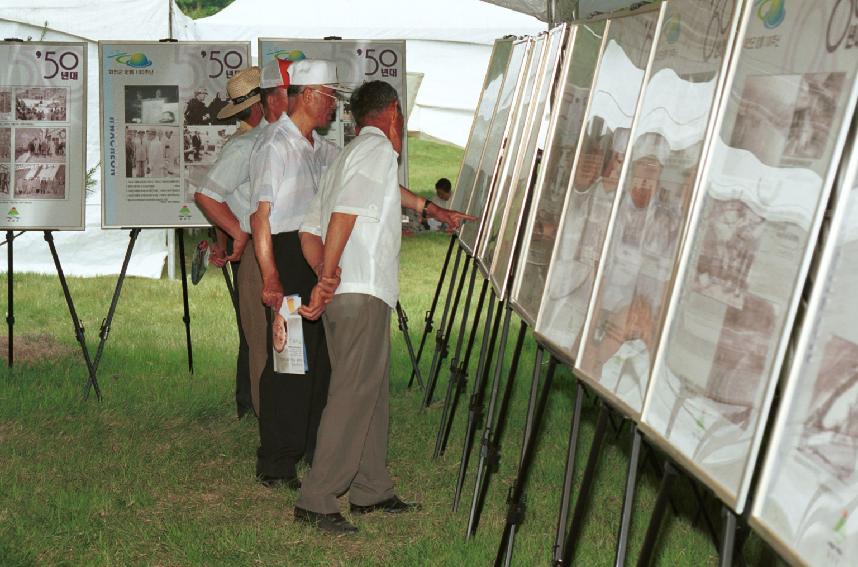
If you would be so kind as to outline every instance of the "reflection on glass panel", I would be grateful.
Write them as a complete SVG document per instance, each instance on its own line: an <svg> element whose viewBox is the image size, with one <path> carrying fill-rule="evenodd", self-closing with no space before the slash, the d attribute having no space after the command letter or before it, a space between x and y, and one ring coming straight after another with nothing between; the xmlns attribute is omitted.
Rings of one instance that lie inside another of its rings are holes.
<svg viewBox="0 0 858 567"><path fill-rule="evenodd" d="M519 314L531 323L535 322L542 296L550 258L563 206L595 69L595 65L601 49L605 22L577 26L564 56L567 62L561 84L561 99L555 102L553 132L546 155L540 166L540 172L522 252L523 261L519 262L513 299Z"/></svg>
<svg viewBox="0 0 858 567"><path fill-rule="evenodd" d="M713 113L716 92L725 65L724 50L729 41L734 2L690 1L667 5L648 81L643 90L640 114L631 143L626 170L611 232L607 239L604 262L594 296L592 310L577 363L582 372L613 393L633 416L639 414L661 330L680 242L701 161L705 138Z"/></svg>
<svg viewBox="0 0 858 567"><path fill-rule="evenodd" d="M650 58L659 12L650 12L635 16L611 20L608 25L605 48L603 52L587 117L559 237L555 245L549 276L536 327L537 336L568 360L574 359L581 331L583 327L622 168L629 142L629 136L647 64Z"/></svg>
<svg viewBox="0 0 858 567"><path fill-rule="evenodd" d="M491 212L483 229L483 236L479 245L479 255L482 266L488 271L496 246L499 231L506 208L514 168L519 156L529 119L534 91L537 86L537 78L542 65L542 57L545 44L545 36L540 36L535 42L525 76L525 81L516 111L512 130L505 149L500 174L495 180L495 187Z"/></svg>
<svg viewBox="0 0 858 567"><path fill-rule="evenodd" d="M549 43L535 104L528 140L515 175L507 212L500 230L500 238L491 267L491 277L496 290L501 297L505 294L515 240L521 228L523 208L533 184L533 176L537 151L542 152L545 146L549 118L547 110L548 100L556 86L555 80L557 72L561 45L565 35L562 27L553 29L549 36Z"/></svg>
<svg viewBox="0 0 858 567"><path fill-rule="evenodd" d="M468 214L478 217L479 220L466 223L460 231L460 241L469 252L473 252L481 225L483 213L488 200L500 153L511 117L523 70L531 44L531 41L522 41L514 44L506 74L499 96L498 106L490 127L470 201L466 210Z"/></svg>
<svg viewBox="0 0 858 567"><path fill-rule="evenodd" d="M679 276L672 313L650 388L644 420L718 487L720 497L741 512L755 463L768 410L829 191L831 178L854 107L854 90L858 53L854 49L826 47L826 26L843 2L827 0L793 5L772 24L761 10L750 12L746 33L725 107L722 127L714 138L707 178L702 180L695 226L685 246L684 270Z"/></svg>
<svg viewBox="0 0 858 567"><path fill-rule="evenodd" d="M492 118L495 112L513 44L512 40L502 39L496 40L487 71L479 104L477 109L453 196L451 198L451 209L456 210L461 210L466 207L471 194Z"/></svg>

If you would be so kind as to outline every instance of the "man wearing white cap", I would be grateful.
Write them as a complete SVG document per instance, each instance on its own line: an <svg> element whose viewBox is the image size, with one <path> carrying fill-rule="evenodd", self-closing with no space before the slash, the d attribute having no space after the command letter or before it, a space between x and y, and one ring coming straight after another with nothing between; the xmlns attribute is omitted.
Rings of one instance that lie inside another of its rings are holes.
<svg viewBox="0 0 858 567"><path fill-rule="evenodd" d="M306 304L322 266L310 266L303 257L298 236L298 228L316 191L322 173L337 155L339 149L316 133L314 129L328 126L337 104L333 91L337 81L336 64L330 61L305 59L297 62L276 60L263 67L261 83L265 104L290 108L267 128L254 146L250 166L251 190L251 225L254 245L263 281L262 302L275 310L279 310L285 294L299 294ZM260 384L260 445L257 455L256 479L267 486L283 484L291 488L299 487L296 466L301 457L312 458L318 424L327 394L330 371L324 332L321 322L303 320L303 333L308 371L304 374L282 374L274 372L270 346L268 360ZM287 97L287 87L292 96Z"/></svg>
<svg viewBox="0 0 858 567"><path fill-rule="evenodd" d="M223 266L226 261L230 261L235 279L239 306L239 349L236 374L236 405L239 419L249 412L259 412L259 381L267 359L267 339L264 308L259 300L262 287L261 278L252 246L248 247L250 232L250 184L249 161L252 148L265 124L261 102L260 71L257 66L239 72L226 84L230 100L216 115L219 120L229 119L238 122L238 129L222 149L215 163L194 196L195 201L206 216L218 229L218 240L212 250L211 261L217 266ZM220 238L224 233L231 239L231 251L229 244Z"/></svg>

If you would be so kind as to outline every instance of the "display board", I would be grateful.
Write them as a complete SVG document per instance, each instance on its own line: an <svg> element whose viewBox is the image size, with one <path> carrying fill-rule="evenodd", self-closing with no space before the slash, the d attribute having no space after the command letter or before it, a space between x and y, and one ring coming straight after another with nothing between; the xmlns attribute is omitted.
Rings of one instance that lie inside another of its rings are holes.
<svg viewBox="0 0 858 567"><path fill-rule="evenodd" d="M366 81L381 80L388 83L396 89L404 112L407 99L406 64L406 46L404 40L345 40L283 39L259 38L259 59L262 66L276 58L294 61L305 59L324 59L336 62L339 81L343 86L353 89ZM338 101L336 115L329 128L321 134L339 147L346 145L357 135L347 96ZM408 187L408 155L407 140L403 140L399 170L399 180L401 185Z"/></svg>
<svg viewBox="0 0 858 567"><path fill-rule="evenodd" d="M838 43L832 33L851 15L842 13L840 0L828 0L794 5L779 15L749 7L732 82L694 212L689 239L685 245L662 347L657 356L643 412L643 427L649 436L710 486L720 499L740 514L744 507L770 406L848 126L855 109L858 53L845 38Z"/></svg>
<svg viewBox="0 0 858 567"><path fill-rule="evenodd" d="M581 376L598 385L629 417L639 417L672 286L674 270L705 148L711 133L730 55L726 51L736 35L738 15L735 1L688 0L667 5L647 83L643 87L640 113L633 131L620 192L595 281L593 297L575 364Z"/></svg>
<svg viewBox="0 0 858 567"><path fill-rule="evenodd" d="M653 49L655 36L661 16L661 10L608 20L605 47L598 66L581 142L577 150L567 198L553 252L543 298L535 327L536 338L569 365L573 363L584 323L608 225L618 193L617 189L630 138L630 132Z"/></svg>
<svg viewBox="0 0 858 567"><path fill-rule="evenodd" d="M0 227L5 230L49 229L67 230L84 230L85 181L87 49L84 42L2 42L0 46L0 210Z"/></svg>
<svg viewBox="0 0 858 567"><path fill-rule="evenodd" d="M228 102L226 87L228 79L249 65L251 48L247 42L106 42L99 42L99 59L101 68L102 226L106 228L137 227L182 227L209 226L208 221L193 201L195 190L217 158L220 150L236 129L236 120L219 120L216 115Z"/></svg>
<svg viewBox="0 0 858 567"><path fill-rule="evenodd" d="M556 81L562 46L567 33L567 25L554 27L548 34L547 47L534 101L534 106L530 123L526 130L529 134L520 153L518 165L511 179L512 187L503 220L498 232L498 241L491 265L490 280L498 297L505 297L507 292L506 288L512 266L515 243L523 225L525 205L533 185L532 180L538 151L544 151L550 116L548 103L557 90Z"/></svg>
<svg viewBox="0 0 858 567"><path fill-rule="evenodd" d="M603 41L605 26L603 21L572 26L565 52L563 68L559 81L559 89L551 115L547 148L541 163L510 298L514 308L521 318L532 327L535 323L541 301L551 253L564 204L575 153L578 144L596 65Z"/></svg>
<svg viewBox="0 0 858 567"><path fill-rule="evenodd" d="M485 77L478 105L474 117L459 173L451 200L450 209L455 210L462 210L467 207L474 185L481 158L485 147L490 125L498 104L499 96L508 65L513 43L512 38L495 40Z"/></svg>
<svg viewBox="0 0 858 567"><path fill-rule="evenodd" d="M491 202L491 191L501 155L501 151L510 131L514 111L520 95L530 51L532 44L532 40L520 40L515 43L510 57L504 82L502 86L497 108L486 139L486 144L482 155L470 201L466 209L467 213L478 218L478 220L465 223L459 232L460 243L469 254L475 254L477 240L487 216L483 213Z"/></svg>
<svg viewBox="0 0 858 567"><path fill-rule="evenodd" d="M534 107L533 98L537 91L539 78L544 59L546 40L544 35L534 39L529 58L523 78L521 93L514 113L509 137L502 150L502 157L497 174L493 182L494 186L492 193L491 205L484 223L482 237L478 240L476 262L484 277L488 277L492 256L496 247L497 239L510 192L511 183L525 140L530 133L530 125L531 114Z"/></svg>
<svg viewBox="0 0 858 567"><path fill-rule="evenodd" d="M858 557L858 431L855 412L858 405L858 298L854 292L858 287L858 154L853 133L849 163L840 181L831 226L814 280L812 292L785 387L751 514L751 524L777 549L792 561L810 565L823 564L835 567L848 564L848 559Z"/></svg>

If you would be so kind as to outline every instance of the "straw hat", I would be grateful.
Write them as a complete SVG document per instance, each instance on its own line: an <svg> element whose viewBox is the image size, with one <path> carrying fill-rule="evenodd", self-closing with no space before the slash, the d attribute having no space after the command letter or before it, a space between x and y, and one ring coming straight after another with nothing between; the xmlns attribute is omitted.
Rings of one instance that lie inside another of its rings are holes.
<svg viewBox="0 0 858 567"><path fill-rule="evenodd" d="M253 105L261 100L260 91L260 71L258 67L250 67L239 72L230 79L227 84L227 92L230 100L228 104L219 111L217 117L219 119L224 119L232 116Z"/></svg>

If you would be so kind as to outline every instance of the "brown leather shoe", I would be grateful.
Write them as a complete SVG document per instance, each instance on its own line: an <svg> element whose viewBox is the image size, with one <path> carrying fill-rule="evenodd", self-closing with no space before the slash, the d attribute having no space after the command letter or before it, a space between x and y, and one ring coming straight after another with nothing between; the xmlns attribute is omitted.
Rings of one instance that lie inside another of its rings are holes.
<svg viewBox="0 0 858 567"><path fill-rule="evenodd" d="M417 503L409 503L402 501L399 497L395 496L372 505L362 506L354 504L350 504L351 513L360 515L378 511L382 511L388 513L400 513L418 511L421 506Z"/></svg>
<svg viewBox="0 0 858 567"><path fill-rule="evenodd" d="M324 514L315 512L298 507L294 507L294 518L299 522L307 524L327 532L338 534L354 533L358 531L357 527L350 523L339 513Z"/></svg>

